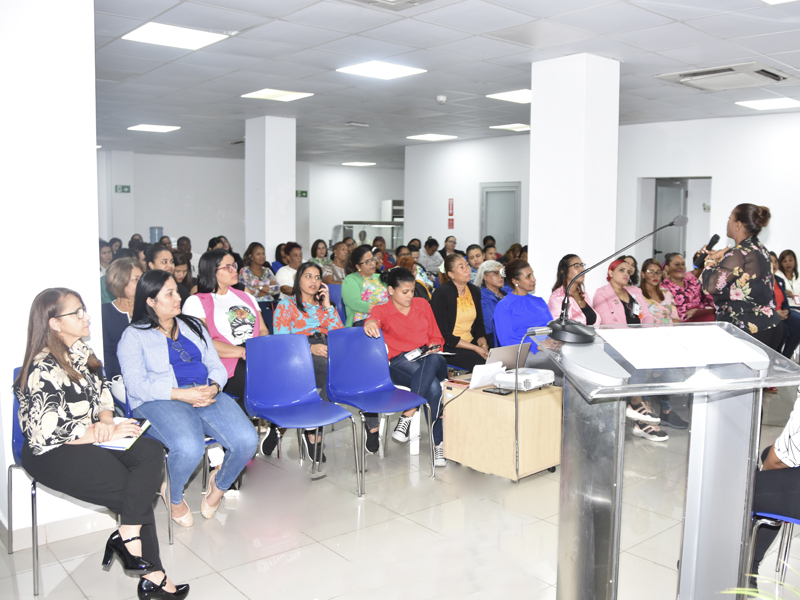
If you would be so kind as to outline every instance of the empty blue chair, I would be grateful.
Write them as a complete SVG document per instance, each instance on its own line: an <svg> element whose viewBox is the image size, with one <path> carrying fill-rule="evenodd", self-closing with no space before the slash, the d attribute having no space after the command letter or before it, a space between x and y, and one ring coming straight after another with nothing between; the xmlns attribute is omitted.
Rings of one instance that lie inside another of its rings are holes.
<svg viewBox="0 0 800 600"><path fill-rule="evenodd" d="M21 452L25 441L19 420L19 401L16 394L12 394L13 398L12 407L12 451L14 463L9 466L7 478L8 510L8 526L7 547L9 555L13 553L13 506L12 475L14 468L25 472L24 468L21 463ZM33 586L34 596L38 596L39 589L38 529L37 514L37 487L36 480L31 477L31 511ZM13 376L15 382L21 369L19 367L14 369Z"/></svg>
<svg viewBox="0 0 800 600"><path fill-rule="evenodd" d="M800 525L800 520L791 517L769 513L758 512L754 514L755 521L751 535L748 561L746 568L750 569L754 559L756 541L758 532L761 526L766 525L774 526L778 527L782 526L781 539L777 559L775 571L780 574L779 579L781 587L785 583L790 549L793 533L793 528L795 524Z"/></svg>
<svg viewBox="0 0 800 600"><path fill-rule="evenodd" d="M302 430L316 428L320 447L324 438L324 427L349 418L351 422L354 447L354 457L358 496L362 495L360 474L357 454L355 421L349 411L333 403L322 400L316 389L312 357L307 337L299 334L251 337L246 343L246 379L244 405L249 416L267 420L277 428L288 428ZM319 452L312 463L312 474L316 473L323 452ZM278 447L280 447L280 429L278 429Z"/></svg>
<svg viewBox="0 0 800 600"><path fill-rule="evenodd" d="M328 286L330 294L330 299L331 303L336 309L339 316L343 323L346 321L345 307L342 299L341 290L341 284L332 284Z"/></svg>
<svg viewBox="0 0 800 600"><path fill-rule="evenodd" d="M362 423L361 456L361 469L362 493L364 489L364 476L366 437L366 428L365 413L379 413L390 414L425 406L428 414L432 478L434 473L434 446L432 438L433 425L430 407L424 398L409 391L398 389L391 381L386 346L382 335L378 338L367 337L362 328L345 328L331 331L328 336L328 368L327 391L328 397L331 401L356 408L360 411ZM387 440L389 428L388 424L385 431Z"/></svg>

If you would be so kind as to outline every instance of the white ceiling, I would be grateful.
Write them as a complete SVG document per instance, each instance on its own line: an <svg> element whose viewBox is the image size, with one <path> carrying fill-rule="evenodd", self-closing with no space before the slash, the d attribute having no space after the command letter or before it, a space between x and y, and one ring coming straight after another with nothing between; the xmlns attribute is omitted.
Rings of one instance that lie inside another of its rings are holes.
<svg viewBox="0 0 800 600"><path fill-rule="evenodd" d="M800 99L800 83L712 93L654 79L654 75L754 60L800 78L800 1L771 7L758 0L433 0L399 12L344 0L95 0L97 137L104 149L231 158L243 158L244 119L265 115L297 118L297 160L331 164L354 161L377 162L379 166L400 168L404 163L404 146L416 143L405 136L427 133L449 134L468 139L519 134L492 129L488 126L529 121L529 106L488 99L486 95L530 86L530 62L587 51L621 61L620 121L624 124L758 114L734 102L784 96ZM236 35L195 52L123 40L122 36L149 21ZM367 60L381 60L429 70L423 74L385 82L334 71ZM268 87L316 94L290 103L240 98L242 94ZM160 134L127 131L127 127L142 123L181 126L179 132ZM348 120L370 124L368 128L346 126ZM435 99L438 94L447 95L447 103L439 106Z"/></svg>

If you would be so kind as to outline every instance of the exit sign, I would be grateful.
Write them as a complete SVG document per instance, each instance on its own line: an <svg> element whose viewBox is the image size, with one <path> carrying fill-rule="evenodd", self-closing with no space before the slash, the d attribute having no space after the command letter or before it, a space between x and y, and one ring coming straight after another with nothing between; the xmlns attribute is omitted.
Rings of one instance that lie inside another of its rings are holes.
<svg viewBox="0 0 800 600"><path fill-rule="evenodd" d="M308 192L304 190L296 190L296 197L301 198L305 198L308 196Z"/></svg>
<svg viewBox="0 0 800 600"><path fill-rule="evenodd" d="M129 185L115 185L115 193L130 193L131 191L131 186Z"/></svg>

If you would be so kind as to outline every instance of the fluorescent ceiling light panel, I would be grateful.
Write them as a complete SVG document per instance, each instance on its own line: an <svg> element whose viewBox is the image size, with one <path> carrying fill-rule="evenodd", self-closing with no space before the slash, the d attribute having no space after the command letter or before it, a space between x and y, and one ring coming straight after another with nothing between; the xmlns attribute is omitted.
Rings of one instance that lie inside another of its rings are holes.
<svg viewBox="0 0 800 600"><path fill-rule="evenodd" d="M800 107L800 101L788 98L775 98L763 100L749 101L735 102L738 105L757 110L770 110L796 108Z"/></svg>
<svg viewBox="0 0 800 600"><path fill-rule="evenodd" d="M122 39L126 40L185 49L196 50L227 38L227 35L151 22L123 36Z"/></svg>
<svg viewBox="0 0 800 600"><path fill-rule="evenodd" d="M343 166L349 166L360 167L373 166L377 164L373 162L348 162L346 163L342 163Z"/></svg>
<svg viewBox="0 0 800 600"><path fill-rule="evenodd" d="M797 1L795 0L761 0L765 3L771 5L775 5L787 3Z"/></svg>
<svg viewBox="0 0 800 600"><path fill-rule="evenodd" d="M530 131L530 125L518 123L513 123L515 124L511 124L496 126L490 126L491 129L498 129L514 131L518 132L525 131Z"/></svg>
<svg viewBox="0 0 800 600"><path fill-rule="evenodd" d="M261 99L285 102L288 102L312 96L315 94L311 93L305 93L288 91L265 88L265 89L242 95L243 98L250 98Z"/></svg>
<svg viewBox="0 0 800 600"><path fill-rule="evenodd" d="M407 136L407 139L419 140L428 141L439 141L453 139L457 139L457 136L444 135L438 134L424 134L422 135Z"/></svg>
<svg viewBox="0 0 800 600"><path fill-rule="evenodd" d="M96 149L99 149L103 147L100 145L96 145Z"/></svg>
<svg viewBox="0 0 800 600"><path fill-rule="evenodd" d="M181 128L178 126L165 126L159 125L141 124L135 126L129 127L128 130L135 131L152 132L163 133L172 132Z"/></svg>
<svg viewBox="0 0 800 600"><path fill-rule="evenodd" d="M531 104L531 90L527 89L522 89L518 90L495 94L490 94L485 97L489 98L524 104Z"/></svg>
<svg viewBox="0 0 800 600"><path fill-rule="evenodd" d="M352 74L375 78L384 80L388 80L426 72L426 70L409 67L378 61L370 61L348 67L337 69L337 72Z"/></svg>

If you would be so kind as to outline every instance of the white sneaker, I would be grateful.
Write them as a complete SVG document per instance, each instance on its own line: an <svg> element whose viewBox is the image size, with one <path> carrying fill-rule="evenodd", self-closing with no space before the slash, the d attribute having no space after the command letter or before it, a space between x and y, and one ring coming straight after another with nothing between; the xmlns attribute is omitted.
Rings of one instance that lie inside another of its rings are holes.
<svg viewBox="0 0 800 600"><path fill-rule="evenodd" d="M634 436L657 442L667 441L669 437L667 433L656 426L651 425L641 422L637 422L634 426L632 432Z"/></svg>
<svg viewBox="0 0 800 600"><path fill-rule="evenodd" d="M643 402L635 407L631 404L627 404L626 411L626 419L652 424L659 424L661 420L660 420L659 416L649 410L647 405Z"/></svg>
<svg viewBox="0 0 800 600"><path fill-rule="evenodd" d="M434 447L434 467L447 467L447 462L444 456L443 442L438 445Z"/></svg>
<svg viewBox="0 0 800 600"><path fill-rule="evenodd" d="M401 415L395 428L392 434L392 438L397 441L403 443L408 442L410 438L409 433L410 425L413 418Z"/></svg>

